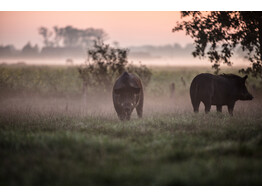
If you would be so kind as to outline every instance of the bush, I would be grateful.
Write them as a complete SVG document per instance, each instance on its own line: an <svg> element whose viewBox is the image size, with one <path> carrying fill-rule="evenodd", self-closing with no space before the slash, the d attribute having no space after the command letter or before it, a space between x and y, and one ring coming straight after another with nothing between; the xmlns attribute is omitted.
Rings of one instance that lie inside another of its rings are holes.
<svg viewBox="0 0 262 196"><path fill-rule="evenodd" d="M127 55L128 53L128 49L123 49L111 47L109 44L105 44L102 42L95 42L92 49L88 50L87 55L88 55L86 63L84 66L78 68L79 73L81 78L83 82L83 92L87 92L86 88L91 87L96 88L97 86L101 90L106 91L110 91L112 87L114 82L119 75L125 71L131 72L137 74L141 79L144 85L147 86L151 78L152 73L145 65L141 65L140 67L132 65L133 64L128 65Z"/></svg>
<svg viewBox="0 0 262 196"><path fill-rule="evenodd" d="M146 87L149 83L151 79L152 73L149 68L144 65L141 64L138 68L138 66L135 66L131 64L126 68L127 71L138 75L141 79L143 83L144 87Z"/></svg>

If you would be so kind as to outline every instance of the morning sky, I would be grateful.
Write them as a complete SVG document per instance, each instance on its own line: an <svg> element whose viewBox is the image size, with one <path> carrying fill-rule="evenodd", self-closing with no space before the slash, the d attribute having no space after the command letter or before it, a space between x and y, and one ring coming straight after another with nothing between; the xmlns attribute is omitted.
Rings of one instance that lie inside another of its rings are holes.
<svg viewBox="0 0 262 196"><path fill-rule="evenodd" d="M22 48L29 40L33 44L37 44L42 47L42 38L38 33L38 29L41 25L50 28L56 25L63 27L67 25L71 25L78 28L86 28L90 27L97 28L102 28L109 36L108 42L112 42L117 41L123 47L141 45L161 45L178 43L183 46L188 43L192 43L192 40L188 37L186 37L184 32L180 32L172 33L172 28L175 26L176 22L180 20L180 13L176 11L140 11L100 11L72 12L64 12L66 11L58 12L37 11L29 12L6 12L0 11L0 44L4 45L9 44L14 44L18 49Z"/></svg>

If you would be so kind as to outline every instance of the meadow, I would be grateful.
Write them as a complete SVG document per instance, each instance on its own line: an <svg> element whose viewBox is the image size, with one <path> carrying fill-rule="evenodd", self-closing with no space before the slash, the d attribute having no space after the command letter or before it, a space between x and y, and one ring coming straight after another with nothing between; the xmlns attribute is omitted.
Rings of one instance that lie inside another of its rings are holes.
<svg viewBox="0 0 262 196"><path fill-rule="evenodd" d="M261 83L259 79L248 78L248 89L254 95L255 99L251 101L237 101L233 117L228 115L227 108L223 106L223 113L217 114L212 106L210 114L205 115L202 103L199 114L194 114L190 100L189 93L190 83L197 73L208 72L214 72L208 67L152 67L152 78L145 90L144 118L138 119L135 111L130 121L123 122L119 121L113 107L111 92L94 92L89 88L87 99L83 101L82 92L82 82L75 67L27 66L0 66L0 185L262 185L262 104ZM175 96L170 98L169 85L175 82ZM221 72L230 73L238 73L236 68L224 68ZM185 81L185 86L181 80L182 76Z"/></svg>

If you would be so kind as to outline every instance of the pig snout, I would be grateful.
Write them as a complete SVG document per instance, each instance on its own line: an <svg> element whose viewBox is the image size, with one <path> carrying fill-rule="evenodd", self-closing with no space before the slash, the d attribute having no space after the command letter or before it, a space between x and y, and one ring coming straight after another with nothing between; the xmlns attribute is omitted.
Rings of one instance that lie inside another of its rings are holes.
<svg viewBox="0 0 262 196"><path fill-rule="evenodd" d="M124 112L128 114L131 113L131 112L133 108L133 104L131 103L126 103L122 104L122 105Z"/></svg>
<svg viewBox="0 0 262 196"><path fill-rule="evenodd" d="M131 108L129 107L124 107L124 111L127 113L130 113L131 112Z"/></svg>

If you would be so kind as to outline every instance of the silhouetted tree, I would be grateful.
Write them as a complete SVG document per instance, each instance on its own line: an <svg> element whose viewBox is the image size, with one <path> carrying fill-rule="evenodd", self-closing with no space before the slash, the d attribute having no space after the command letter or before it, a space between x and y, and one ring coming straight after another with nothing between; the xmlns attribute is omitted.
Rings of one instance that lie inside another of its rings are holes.
<svg viewBox="0 0 262 196"><path fill-rule="evenodd" d="M3 56L11 56L17 54L18 52L13 45L9 45L3 46L5 45L0 45L0 54L1 58Z"/></svg>
<svg viewBox="0 0 262 196"><path fill-rule="evenodd" d="M220 62L229 65L233 64L230 60L236 47L241 46L242 51L246 52L248 58L252 65L252 66L245 70L243 69L239 71L249 73L256 77L259 76L262 78L262 67L261 69L262 61L262 12L248 11L229 11L231 12L219 11L204 12L194 11L189 11L185 12L181 12L181 17L186 20L177 23L176 27L173 28L173 32L185 30L187 35L191 36L194 39L195 49L192 53L194 57L200 57L208 56L209 60L213 63L213 68L219 71Z"/></svg>
<svg viewBox="0 0 262 196"><path fill-rule="evenodd" d="M39 52L38 46L37 44L33 47L29 41L22 49L22 55L29 56L34 56L38 54Z"/></svg>
<svg viewBox="0 0 262 196"><path fill-rule="evenodd" d="M53 33L49 30L47 29L49 28L44 27L40 27L38 30L39 34L43 36L44 41L44 45L47 47L51 47L55 44L51 41L50 40L50 39Z"/></svg>
<svg viewBox="0 0 262 196"><path fill-rule="evenodd" d="M50 47L50 46L61 47L89 47L95 42L93 41L101 40L99 41L106 39L107 35L104 31L103 29L88 28L84 29L79 29L72 26L61 27L55 26L54 25L53 30L53 31L49 30L45 27L43 27L39 28L39 32L43 37L45 46Z"/></svg>
<svg viewBox="0 0 262 196"><path fill-rule="evenodd" d="M59 47L62 39L63 35L62 36L63 32L62 29L57 26L54 26L53 29L55 35L54 40L54 45L57 47Z"/></svg>
<svg viewBox="0 0 262 196"><path fill-rule="evenodd" d="M145 86L149 83L151 77L151 73L149 69L145 65L138 67L132 65L128 66L127 53L128 55L128 49L123 49L111 47L109 44L105 44L101 41L97 41L99 42L95 42L93 48L87 51L88 56L87 61L85 66L79 67L78 72L79 70L80 77L83 81L83 93L85 98L86 96L88 86L89 87L99 87L99 90L111 91L114 82L118 76L126 70L134 73L138 75L142 80Z"/></svg>

